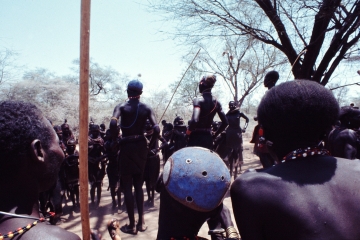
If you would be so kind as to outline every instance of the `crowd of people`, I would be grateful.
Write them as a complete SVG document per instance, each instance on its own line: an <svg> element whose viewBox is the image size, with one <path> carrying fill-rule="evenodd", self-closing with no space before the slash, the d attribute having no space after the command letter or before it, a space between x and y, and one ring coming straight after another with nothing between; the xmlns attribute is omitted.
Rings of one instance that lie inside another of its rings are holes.
<svg viewBox="0 0 360 240"><path fill-rule="evenodd" d="M211 232L223 228L224 235L211 235L212 239L257 239L360 239L360 233L355 224L360 220L358 202L360 198L357 186L360 167L358 159L360 154L360 109L353 105L340 108L332 93L316 82L305 80L295 80L275 85L280 75L274 70L265 76L264 86L268 88L259 105L256 118L258 123L253 132L254 153L258 155L263 168L247 171L239 176L237 167L243 163L242 151L243 135L250 119L238 109L237 102L229 101L229 111L225 114L220 103L211 93L216 81L216 75L204 76L199 83L200 96L193 99L193 115L186 125L182 116L176 116L172 124L163 119L161 130L150 107L139 100L144 87L139 80L132 80L127 84L128 101L115 106L108 130L104 124L90 122L88 142L88 169L91 205L94 210L100 205L103 179L108 176L113 209L123 207L120 195L124 194L124 202L129 222L125 224L113 219L107 224L111 239L120 239L122 234L136 234L147 230L144 215L144 197L143 186L145 182L148 199L146 204L153 207L155 190L160 194L160 204L157 239L202 239L196 235L206 221ZM74 210L79 209L79 155L76 149L76 141L66 120L62 125L52 125L37 107L30 103L5 101L0 103L0 148L2 152L0 159L0 188L4 194L0 203L0 238L43 239L80 239L75 235L56 226L41 224L47 218L55 225L62 213L62 202L66 191L73 204ZM238 233L229 209L222 202L229 189ZM160 171L160 151L164 162L163 171ZM219 116L220 122L214 122L215 114ZM99 234L92 234L93 239L97 239ZM135 202L137 209L137 221L135 217ZM242 128L240 119L246 120ZM235 180L231 185L232 174Z"/></svg>

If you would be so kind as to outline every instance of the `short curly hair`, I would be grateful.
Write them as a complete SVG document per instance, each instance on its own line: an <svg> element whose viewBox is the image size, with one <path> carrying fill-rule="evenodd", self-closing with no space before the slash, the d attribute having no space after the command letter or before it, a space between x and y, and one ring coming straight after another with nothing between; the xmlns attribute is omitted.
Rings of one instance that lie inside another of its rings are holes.
<svg viewBox="0 0 360 240"><path fill-rule="evenodd" d="M328 133L336 122L339 115L339 106L332 92L316 82L308 80L295 80L283 83L269 90L262 99L257 111L258 121L263 126L265 134L271 137L270 141L277 141L283 143L298 141L306 144L315 142L323 139L324 135Z"/></svg>
<svg viewBox="0 0 360 240"><path fill-rule="evenodd" d="M0 104L0 150L1 154L0 163L0 168L8 164L12 166L17 166L21 161L21 156L27 155L30 144L33 140L38 139L40 140L43 148L48 149L51 143L50 142L53 136L52 129L48 126L44 120L44 117L41 111L34 105L30 103L17 101L2 101Z"/></svg>

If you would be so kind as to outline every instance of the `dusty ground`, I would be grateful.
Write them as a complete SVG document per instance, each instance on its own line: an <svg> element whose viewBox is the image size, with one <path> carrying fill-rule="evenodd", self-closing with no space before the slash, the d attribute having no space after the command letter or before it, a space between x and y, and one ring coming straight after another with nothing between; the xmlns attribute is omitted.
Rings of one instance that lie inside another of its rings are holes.
<svg viewBox="0 0 360 240"><path fill-rule="evenodd" d="M108 180L105 176L102 191L102 196L100 206L98 209L90 209L90 227L99 230L103 237L102 239L110 239L109 235L106 228L107 221L112 218L116 218L121 220L122 225L128 222L127 214L125 210L120 211L112 209L111 197L109 191L107 191L108 185ZM145 221L148 226L147 231L138 233L137 235L122 234L122 239L156 239L158 223L159 199L159 194L155 192L155 207L148 207L145 203L144 211ZM77 234L82 238L81 222L79 210L76 212L72 211L72 205L71 201L67 201L63 209L64 213L62 217L62 222L59 226ZM243 154L244 158L244 163L242 167L241 173L250 168L260 168L261 166L259 159L252 153L253 145L249 143L250 135L245 133L244 140L244 150ZM207 233L208 229L206 224L204 224L198 235L210 239L210 237ZM229 194L227 194L224 203L232 212L232 206ZM148 199L144 185L145 201Z"/></svg>

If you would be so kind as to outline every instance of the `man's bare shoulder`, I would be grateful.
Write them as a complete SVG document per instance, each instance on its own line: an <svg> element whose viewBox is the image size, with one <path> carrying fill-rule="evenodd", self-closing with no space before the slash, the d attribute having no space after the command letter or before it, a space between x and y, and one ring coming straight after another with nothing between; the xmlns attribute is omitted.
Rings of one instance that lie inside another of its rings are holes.
<svg viewBox="0 0 360 240"><path fill-rule="evenodd" d="M350 174L357 178L360 178L360 160L358 159L351 160L349 159L342 158L336 157L337 161L337 171L341 174L347 175ZM356 173L356 175L353 174Z"/></svg>
<svg viewBox="0 0 360 240"><path fill-rule="evenodd" d="M27 240L28 239L37 239L58 240L65 240L63 239L70 240L78 240L82 239L79 236L60 227L51 225L47 225L46 223L40 223L35 227L24 234L23 235L21 239Z"/></svg>
<svg viewBox="0 0 360 240"><path fill-rule="evenodd" d="M262 196L260 195L265 195L269 193L268 191L273 188L278 188L279 184L282 184L282 178L271 174L270 174L265 171L259 170L251 169L245 172L234 181L231 186L231 192L235 194L248 195L248 197L252 197L257 198Z"/></svg>
<svg viewBox="0 0 360 240"><path fill-rule="evenodd" d="M198 96L194 98L193 101L193 105L195 106L199 106L201 102L204 102L204 100L203 96Z"/></svg>

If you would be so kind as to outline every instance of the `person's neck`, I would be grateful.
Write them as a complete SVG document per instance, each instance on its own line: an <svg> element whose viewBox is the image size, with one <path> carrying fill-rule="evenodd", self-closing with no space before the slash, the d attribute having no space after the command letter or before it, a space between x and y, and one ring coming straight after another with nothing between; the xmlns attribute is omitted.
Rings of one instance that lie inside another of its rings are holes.
<svg viewBox="0 0 360 240"><path fill-rule="evenodd" d="M138 96L128 96L129 101L139 101L140 97L140 95Z"/></svg>
<svg viewBox="0 0 360 240"><path fill-rule="evenodd" d="M211 95L211 90L206 90L202 92L202 95Z"/></svg>
<svg viewBox="0 0 360 240"><path fill-rule="evenodd" d="M290 143L289 141L287 142L278 142L274 141L274 146L269 148L270 150L273 149L275 153L279 160L284 159L282 158L291 152L301 148L315 147L320 143L315 141L313 142L309 141L303 142Z"/></svg>
<svg viewBox="0 0 360 240"><path fill-rule="evenodd" d="M204 91L203 93L202 91L202 96L204 99L208 99L212 98L212 94L211 91Z"/></svg>
<svg viewBox="0 0 360 240"><path fill-rule="evenodd" d="M0 192L4 193L1 197L0 206L0 210L6 212L25 215L30 215L35 217L39 217L39 205L38 201L39 197L38 191L35 186L35 184L30 183L30 184L20 181L25 184L8 184L13 180L9 180L7 185L0 186Z"/></svg>

